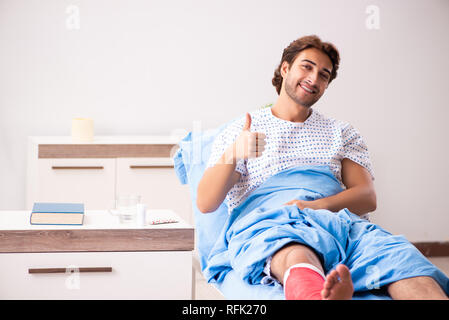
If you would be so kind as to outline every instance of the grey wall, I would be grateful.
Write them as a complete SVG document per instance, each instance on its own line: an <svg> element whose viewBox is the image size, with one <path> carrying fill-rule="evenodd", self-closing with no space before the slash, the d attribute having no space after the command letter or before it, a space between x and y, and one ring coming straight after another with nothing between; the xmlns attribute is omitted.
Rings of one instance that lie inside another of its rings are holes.
<svg viewBox="0 0 449 320"><path fill-rule="evenodd" d="M167 0L162 1L0 0L0 210L23 209L25 200L26 141L28 135L70 135L71 119L75 117L93 117L96 135L168 134L179 129L192 130L193 121L200 121L203 129L211 128L276 99L271 77L285 46L301 35L316 34L339 47L342 58L339 75L315 107L324 114L350 122L361 131L369 147L375 170L379 206L372 219L393 233L404 234L412 241L449 240L449 214L446 203L449 181L447 140L449 131L446 121L449 115L447 81L449 70L448 54L449 0L348 1L324 0L320 1L278 0L254 1ZM369 29L373 14L365 10L371 5L379 7L379 29ZM74 8L79 10L79 29L76 23Z"/></svg>

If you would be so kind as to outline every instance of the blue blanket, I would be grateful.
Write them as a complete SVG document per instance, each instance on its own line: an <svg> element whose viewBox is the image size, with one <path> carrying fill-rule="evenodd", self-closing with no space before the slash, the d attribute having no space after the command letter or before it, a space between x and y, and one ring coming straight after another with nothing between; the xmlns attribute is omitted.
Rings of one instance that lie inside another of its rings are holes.
<svg viewBox="0 0 449 320"><path fill-rule="evenodd" d="M295 242L304 244L314 249L322 262L325 274L342 262L350 268L355 292L365 292L405 278L420 276L432 276L449 295L449 279L427 259L409 242L402 236L394 235L345 209L338 212L333 212L323 209L319 210L307 209L301 210L295 205L283 205L292 199L312 200L333 195L342 191L340 184L327 166L303 166L284 170L271 177L251 193L240 206L234 209L228 217L207 258L204 274L208 281L220 283L232 269L237 277L250 285L260 284L266 259L288 243Z"/></svg>

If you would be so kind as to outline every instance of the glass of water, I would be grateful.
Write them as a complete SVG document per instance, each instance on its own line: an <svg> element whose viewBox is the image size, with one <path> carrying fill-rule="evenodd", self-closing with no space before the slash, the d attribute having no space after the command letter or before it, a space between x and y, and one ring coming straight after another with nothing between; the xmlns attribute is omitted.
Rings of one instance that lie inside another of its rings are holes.
<svg viewBox="0 0 449 320"><path fill-rule="evenodd" d="M118 195L115 200L115 210L111 211L111 214L118 215L120 223L132 223L136 222L137 209L138 209L137 205L141 202L141 195Z"/></svg>

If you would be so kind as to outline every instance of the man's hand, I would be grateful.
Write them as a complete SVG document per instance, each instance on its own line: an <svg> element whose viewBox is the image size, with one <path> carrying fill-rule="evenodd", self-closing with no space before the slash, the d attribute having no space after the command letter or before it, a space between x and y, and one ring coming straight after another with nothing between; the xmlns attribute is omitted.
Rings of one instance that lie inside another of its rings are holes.
<svg viewBox="0 0 449 320"><path fill-rule="evenodd" d="M300 200L292 200L284 204L285 205L295 205L300 209L309 208L317 210L318 209L326 209L324 204L321 200L320 202L321 199L317 199L317 200L310 201Z"/></svg>
<svg viewBox="0 0 449 320"><path fill-rule="evenodd" d="M249 113L246 113L246 121L242 131L233 144L230 146L233 160L236 161L243 159L255 158L261 156L266 144L265 140L266 136L264 133L250 131L251 123L251 117Z"/></svg>
<svg viewBox="0 0 449 320"><path fill-rule="evenodd" d="M337 212L345 208L346 208L351 212L360 216L373 211L376 210L376 195L370 173L365 168L349 159L346 158L342 160L342 180L347 189L334 195L318 199L313 201L293 200L286 203L286 205L296 204L299 209L309 208L314 209L326 209L333 212Z"/></svg>

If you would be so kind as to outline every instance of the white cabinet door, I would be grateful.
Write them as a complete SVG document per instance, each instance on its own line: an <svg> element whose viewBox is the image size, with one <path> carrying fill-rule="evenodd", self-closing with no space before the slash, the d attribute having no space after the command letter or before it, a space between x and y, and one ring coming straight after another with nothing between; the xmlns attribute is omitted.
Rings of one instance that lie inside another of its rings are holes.
<svg viewBox="0 0 449 320"><path fill-rule="evenodd" d="M147 204L148 209L170 209L174 211L183 219L192 225L192 213L190 197L188 185L182 185L179 181L173 167L173 163L171 158L117 158L117 183L116 191L117 195L124 194L137 194L142 196L142 202Z"/></svg>
<svg viewBox="0 0 449 320"><path fill-rule="evenodd" d="M86 210L94 210L112 208L115 195L115 165L116 159L38 159L38 175L34 202L77 202L84 203Z"/></svg>
<svg viewBox="0 0 449 320"><path fill-rule="evenodd" d="M191 299L192 277L192 255L190 251L160 251L156 252L99 252L77 253L0 253L0 299ZM100 267L111 268L109 272L75 272L83 268L98 268ZM61 273L52 273L49 269L66 269ZM29 269L39 269L40 273L30 273Z"/></svg>

